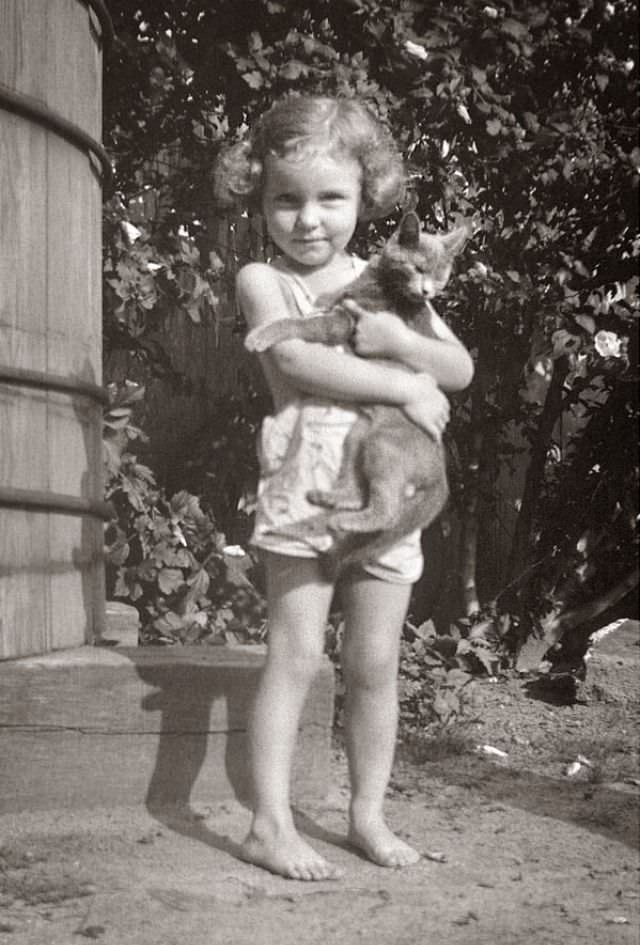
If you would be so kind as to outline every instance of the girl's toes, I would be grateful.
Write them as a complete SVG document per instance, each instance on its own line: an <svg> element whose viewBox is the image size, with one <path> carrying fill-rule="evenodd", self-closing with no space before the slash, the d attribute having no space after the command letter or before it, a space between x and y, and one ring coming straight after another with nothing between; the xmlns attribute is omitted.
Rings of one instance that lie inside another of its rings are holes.
<svg viewBox="0 0 640 945"><path fill-rule="evenodd" d="M368 858L379 865L389 868L401 868L417 863L421 858L421 854L390 831L384 822L376 818L361 825L357 829L353 825L350 831L349 840L363 851Z"/></svg>

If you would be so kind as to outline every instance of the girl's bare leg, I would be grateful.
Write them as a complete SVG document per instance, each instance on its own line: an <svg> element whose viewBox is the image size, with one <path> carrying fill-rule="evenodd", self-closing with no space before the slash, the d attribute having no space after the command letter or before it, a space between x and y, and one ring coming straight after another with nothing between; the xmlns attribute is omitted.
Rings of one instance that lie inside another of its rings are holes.
<svg viewBox="0 0 640 945"><path fill-rule="evenodd" d="M383 800L391 773L396 739L398 715L397 692L398 658L400 636L409 601L411 586L387 582L365 575L358 575L344 584L342 596L345 618L345 634L342 653L342 665L346 686L345 714L346 740L351 782L351 792L349 840L380 866L401 867L417 862L421 855L394 834L385 823L383 812Z"/></svg>
<svg viewBox="0 0 640 945"><path fill-rule="evenodd" d="M337 877L339 872L306 843L295 830L290 804L290 775L300 716L310 684L319 667L323 652L327 617L332 595L332 585L323 579L316 560L268 554L266 560L269 636L268 655L257 693L250 728L250 742L254 796L254 815L249 833L243 844L243 854L247 860L289 878L303 880L323 880Z"/></svg>

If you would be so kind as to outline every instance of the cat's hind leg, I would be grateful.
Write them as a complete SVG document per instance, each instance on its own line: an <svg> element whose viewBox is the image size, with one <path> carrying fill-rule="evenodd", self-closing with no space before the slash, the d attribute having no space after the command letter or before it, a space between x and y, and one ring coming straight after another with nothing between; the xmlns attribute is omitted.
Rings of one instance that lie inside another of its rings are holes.
<svg viewBox="0 0 640 945"><path fill-rule="evenodd" d="M393 528L397 521L407 500L415 494L408 471L403 466L403 438L397 429L384 429L379 425L374 434L367 437L361 437L362 443L358 465L361 477L366 484L368 494L365 506L357 511L340 511L333 516L330 526L333 533L368 533Z"/></svg>
<svg viewBox="0 0 640 945"><path fill-rule="evenodd" d="M377 480L369 484L369 500L366 507L354 511L348 510L336 512L329 520L329 528L334 533L369 533L389 530L395 526L401 514L406 497L404 488L400 489L396 488L388 482Z"/></svg>

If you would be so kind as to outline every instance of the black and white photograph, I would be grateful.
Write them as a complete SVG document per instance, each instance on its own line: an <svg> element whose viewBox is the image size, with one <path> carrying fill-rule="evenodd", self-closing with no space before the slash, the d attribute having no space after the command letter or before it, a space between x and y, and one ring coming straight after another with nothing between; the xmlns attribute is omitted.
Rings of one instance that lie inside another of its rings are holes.
<svg viewBox="0 0 640 945"><path fill-rule="evenodd" d="M638 6L630 0L90 0L0 0L0 945L454 945L640 945L639 284Z"/></svg>

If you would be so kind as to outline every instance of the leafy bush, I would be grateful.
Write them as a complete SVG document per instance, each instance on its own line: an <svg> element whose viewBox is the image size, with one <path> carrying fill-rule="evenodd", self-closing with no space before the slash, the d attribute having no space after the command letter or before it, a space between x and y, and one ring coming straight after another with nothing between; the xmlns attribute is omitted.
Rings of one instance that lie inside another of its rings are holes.
<svg viewBox="0 0 640 945"><path fill-rule="evenodd" d="M493 675L500 666L499 642L492 631L492 625L488 620L472 624L468 619L451 626L447 634L438 634L432 621L428 621L416 628L409 622L405 625L400 654L400 715L402 731L406 735L421 734L432 725L447 726L459 719L474 705L474 677L483 674Z"/></svg>
<svg viewBox="0 0 640 945"><path fill-rule="evenodd" d="M447 727L460 719L471 710L474 704L474 679L481 675L493 675L501 668L504 659L500 642L493 630L493 622L486 618L474 622L464 619L448 629L447 634L438 634L431 619L416 627L410 619L405 622L400 647L399 683L400 733L403 739L420 738L430 729ZM337 611L330 621L327 638L327 651L336 667L337 676L336 695L336 721L339 727L342 723L345 688L340 668L340 651L345 624Z"/></svg>
<svg viewBox="0 0 640 945"><path fill-rule="evenodd" d="M246 390L241 397L228 397L212 402L210 416L199 428L178 440L169 467L165 472L164 481L168 489L184 488L200 496L228 537L235 543L245 544L252 529L258 471L256 439L261 419L268 411L265 397L252 390Z"/></svg>
<svg viewBox="0 0 640 945"><path fill-rule="evenodd" d="M251 556L238 546L227 546L224 534L218 530L212 516L202 509L198 498L182 489L169 497L157 486L153 472L127 450L131 442L145 437L131 422L132 411L144 394L144 389L129 382L120 388L109 385L110 401L104 420L106 480L106 498L114 505L115 515L106 532L107 596L133 603L140 615L144 642L177 643L241 643L261 640L265 626L263 598L253 584L254 566Z"/></svg>

